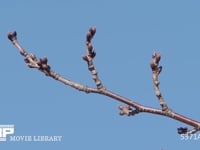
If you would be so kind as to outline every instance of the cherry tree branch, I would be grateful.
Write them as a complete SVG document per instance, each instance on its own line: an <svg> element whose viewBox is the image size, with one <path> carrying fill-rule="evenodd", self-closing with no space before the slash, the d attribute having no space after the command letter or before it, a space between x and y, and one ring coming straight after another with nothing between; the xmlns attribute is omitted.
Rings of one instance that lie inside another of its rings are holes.
<svg viewBox="0 0 200 150"><path fill-rule="evenodd" d="M84 61L85 60L87 62L89 71L91 72L93 80L95 81L96 85L98 90L102 90L105 89L102 84L98 76L98 74L94 66L93 61L93 60L96 55L96 51L92 49L94 48L93 47L91 41L96 32L96 28L92 27L91 27L88 32L86 36L86 40L87 54L82 57Z"/></svg>
<svg viewBox="0 0 200 150"><path fill-rule="evenodd" d="M93 27L89 29L89 30L86 36L86 43L87 53L81 58L87 62L89 71L91 72L94 81L96 85L96 88L86 86L75 82L63 77L57 73L53 71L48 63L47 56L39 59L33 54L27 52L20 44L17 39L17 32L8 32L8 38L14 45L18 49L20 54L25 58L25 62L28 67L37 69L43 73L47 76L59 81L80 91L87 93L94 93L104 95L121 102L127 105L123 106L119 106L120 111L120 115L134 116L135 115L143 112L152 114L165 116L179 121L188 125L192 126L194 129L190 130L186 127L182 127L178 128L178 134L193 134L200 130L200 122L194 120L190 118L186 117L171 110L167 105L163 98L159 89L159 83L158 76L161 72L162 68L159 64L161 57L160 53L154 53L152 56L152 60L150 65L152 70L153 81L154 85L154 89L162 109L154 108L142 105L134 101L127 98L121 96L105 88L99 78L98 73L93 63L93 60L96 55L96 51L93 48L91 41L94 36L97 30Z"/></svg>
<svg viewBox="0 0 200 150"><path fill-rule="evenodd" d="M160 81L159 83L158 77L162 70L162 66L159 66L159 62L161 58L161 55L158 53L153 53L152 57L152 61L150 65L152 70L152 74L154 85L154 87L155 93L158 99L163 111L165 111L169 110L169 109L163 98L160 90L159 87Z"/></svg>

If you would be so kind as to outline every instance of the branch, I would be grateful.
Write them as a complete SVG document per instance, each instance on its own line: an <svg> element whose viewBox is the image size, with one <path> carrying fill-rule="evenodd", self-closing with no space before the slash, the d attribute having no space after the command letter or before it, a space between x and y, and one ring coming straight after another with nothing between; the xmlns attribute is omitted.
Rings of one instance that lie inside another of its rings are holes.
<svg viewBox="0 0 200 150"><path fill-rule="evenodd" d="M47 57L40 58L39 61L35 55L27 52L19 43L17 39L17 33L15 32L9 32L8 34L8 38L17 48L22 56L25 57L25 63L26 63L28 67L37 69L41 72L45 74L47 76L59 81L80 91L82 91L86 93L94 93L104 95L113 99L121 102L127 105L125 106L119 106L120 111L120 115L134 116L135 115L143 112L152 114L165 116L174 119L191 126L194 127L192 130L188 130L187 127L182 127L178 128L178 133L181 134L193 134L198 131L200 130L200 122L194 120L172 111L173 110L169 109L166 103L163 98L159 89L159 83L158 76L161 72L162 68L159 64L161 57L159 53L154 53L152 57L151 67L153 76L154 88L155 92L160 104L162 109L159 109L146 106L140 104L134 101L119 95L110 91L104 87L98 76L97 70L95 68L93 62L94 57L96 56L96 52L93 48L91 41L94 36L96 32L96 30L94 27L90 28L86 36L86 42L87 54L82 57L87 63L88 64L88 68L92 75L92 77L96 85L96 88L86 86L72 81L66 78L65 78L58 74L53 71L48 63L48 61Z"/></svg>
<svg viewBox="0 0 200 150"><path fill-rule="evenodd" d="M87 62L89 71L91 72L93 80L95 81L97 88L97 89L101 90L105 89L102 84L98 76L98 74L94 66L93 61L93 60L96 55L96 51L94 50L93 49L93 45L92 47L91 41L93 37L96 32L96 28L92 27L94 28L90 28L86 36L86 43L87 51L87 55L85 55L82 57L84 61L85 60Z"/></svg>

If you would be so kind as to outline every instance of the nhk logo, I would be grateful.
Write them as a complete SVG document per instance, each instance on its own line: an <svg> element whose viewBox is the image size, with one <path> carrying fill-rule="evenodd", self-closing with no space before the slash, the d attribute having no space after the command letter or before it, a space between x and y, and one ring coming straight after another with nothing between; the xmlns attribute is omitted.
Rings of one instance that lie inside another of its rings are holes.
<svg viewBox="0 0 200 150"><path fill-rule="evenodd" d="M6 141L7 139L7 135L14 134L14 125L0 125L0 141Z"/></svg>

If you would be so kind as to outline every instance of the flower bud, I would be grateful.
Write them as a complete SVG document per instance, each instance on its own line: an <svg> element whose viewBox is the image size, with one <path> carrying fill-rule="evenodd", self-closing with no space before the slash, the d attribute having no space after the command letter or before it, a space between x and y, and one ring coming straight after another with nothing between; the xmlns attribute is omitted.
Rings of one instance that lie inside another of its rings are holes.
<svg viewBox="0 0 200 150"><path fill-rule="evenodd" d="M95 27L91 27L89 30L89 32L90 32L93 37L96 32L96 28Z"/></svg>

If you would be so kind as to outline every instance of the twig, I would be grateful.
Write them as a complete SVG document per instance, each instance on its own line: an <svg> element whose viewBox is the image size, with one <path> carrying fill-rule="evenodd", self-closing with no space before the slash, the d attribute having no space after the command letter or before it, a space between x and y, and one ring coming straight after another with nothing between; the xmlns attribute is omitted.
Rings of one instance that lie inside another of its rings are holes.
<svg viewBox="0 0 200 150"><path fill-rule="evenodd" d="M160 81L159 83L158 77L162 70L162 66L159 66L159 64L161 57L160 53L153 53L152 58L151 64L150 65L152 70L152 74L154 85L154 87L155 93L158 99L161 106L162 110L167 112L171 112L171 111L168 107L165 101L164 100L164 99L159 88Z"/></svg>
<svg viewBox="0 0 200 150"><path fill-rule="evenodd" d="M87 51L87 55L85 55L82 57L84 61L85 60L88 64L88 68L92 75L92 77L96 84L98 90L102 90L105 89L102 84L98 76L98 73L95 68L93 62L93 60L96 55L96 51L92 49L94 48L93 47L91 41L96 32L96 28L92 27L91 27L88 32L86 36L86 43Z"/></svg>
<svg viewBox="0 0 200 150"><path fill-rule="evenodd" d="M54 78L54 79L59 81L78 90L83 91L87 93L98 93L98 90L96 89L85 86L71 81L54 72L48 64L47 65L48 59L46 57L42 58L38 61L35 55L27 53L19 43L17 40L17 34L16 32L10 33L12 32L8 33L8 37L11 42L17 47L21 55L25 57L25 61L28 67L32 68L36 68L40 71L42 72L47 76Z"/></svg>
<svg viewBox="0 0 200 150"><path fill-rule="evenodd" d="M152 71L153 72L154 88L156 92L156 94L160 102L162 109L158 109L142 105L131 100L114 93L104 88L104 87L98 77L98 75L93 63L93 58L95 57L96 53L93 49L93 47L91 43L91 39L92 39L96 31L96 29L94 28L90 28L88 33L86 37L87 55L83 56L83 58L88 64L88 68L90 71L95 82L97 88L94 88L90 87L77 83L65 78L58 74L54 72L48 64L48 60L47 57L42 58L38 61L36 56L25 51L19 43L17 39L17 33L15 32L11 33L11 32L8 33L8 37L11 42L17 47L21 55L25 57L25 62L29 68L36 68L47 76L51 77L54 79L59 81L80 91L82 91L88 93L95 93L107 96L126 104L126 106L119 106L120 111L121 109L120 115L125 115L131 116L144 112L159 115L165 116L179 121L194 127L194 129L190 130L190 131L185 128L178 128L178 133L181 134L192 134L200 130L200 122L191 119L177 113L173 112L169 109L167 105L164 101L159 90L158 85L159 85L158 76L161 71L161 67L158 67L159 62L160 60L160 56L158 53L154 53L151 65ZM170 110L170 114L169 112L168 110Z"/></svg>

